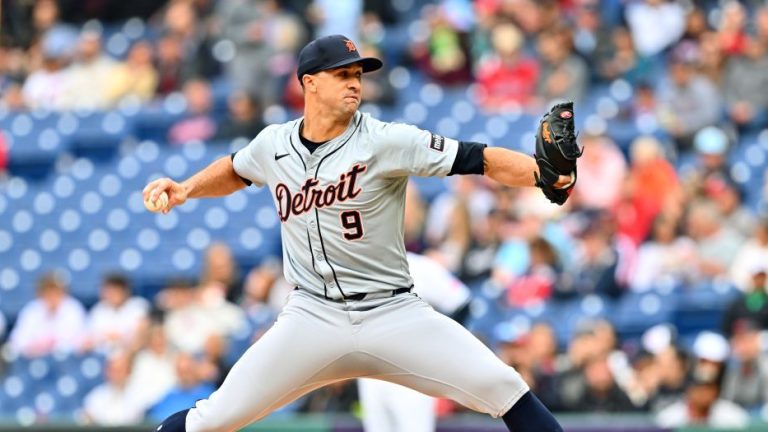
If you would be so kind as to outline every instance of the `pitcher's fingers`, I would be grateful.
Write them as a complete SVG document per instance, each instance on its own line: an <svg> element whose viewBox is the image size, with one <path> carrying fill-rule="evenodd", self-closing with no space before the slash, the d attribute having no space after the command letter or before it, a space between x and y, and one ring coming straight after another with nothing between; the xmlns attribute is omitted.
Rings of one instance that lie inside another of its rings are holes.
<svg viewBox="0 0 768 432"><path fill-rule="evenodd" d="M156 201L161 193L164 192L169 193L172 188L172 183L168 178L163 178L157 180L154 188L150 191L150 198L152 201Z"/></svg>

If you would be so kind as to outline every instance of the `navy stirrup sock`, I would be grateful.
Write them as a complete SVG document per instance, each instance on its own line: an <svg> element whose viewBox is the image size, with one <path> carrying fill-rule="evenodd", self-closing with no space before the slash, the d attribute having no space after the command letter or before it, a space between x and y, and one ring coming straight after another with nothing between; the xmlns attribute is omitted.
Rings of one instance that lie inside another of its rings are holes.
<svg viewBox="0 0 768 432"><path fill-rule="evenodd" d="M507 413L502 416L503 420L510 432L563 432L562 428L552 414L544 405L533 393L529 391L518 400Z"/></svg>
<svg viewBox="0 0 768 432"><path fill-rule="evenodd" d="M156 432L186 432L185 426L186 416L189 410L190 409L185 409L187 410L180 411L173 414L166 419L156 428Z"/></svg>

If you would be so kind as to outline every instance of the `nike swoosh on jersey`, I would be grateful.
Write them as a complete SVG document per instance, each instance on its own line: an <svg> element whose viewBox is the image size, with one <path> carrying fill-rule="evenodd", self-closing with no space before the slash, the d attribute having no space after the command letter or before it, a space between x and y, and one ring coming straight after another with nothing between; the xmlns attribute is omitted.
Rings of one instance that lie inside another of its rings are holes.
<svg viewBox="0 0 768 432"><path fill-rule="evenodd" d="M277 152L274 156L276 162L277 161L284 157L289 156L289 153L284 154L280 155L277 154Z"/></svg>

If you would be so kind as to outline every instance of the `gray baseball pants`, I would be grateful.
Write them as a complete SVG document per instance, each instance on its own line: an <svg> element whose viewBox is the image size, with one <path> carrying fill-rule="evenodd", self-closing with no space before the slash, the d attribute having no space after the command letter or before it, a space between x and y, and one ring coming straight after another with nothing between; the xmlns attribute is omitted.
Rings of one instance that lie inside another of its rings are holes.
<svg viewBox="0 0 768 432"><path fill-rule="evenodd" d="M248 349L232 368L222 385L207 399L198 401L186 416L186 431L191 432L233 431L259 420L278 408L313 390L337 381L361 377L380 379L403 385L431 396L449 398L471 409L498 417L506 413L529 388L517 372L497 358L492 351L459 324L439 313L415 294L408 293L395 296L361 301L333 302L297 289L292 294L273 327Z"/></svg>

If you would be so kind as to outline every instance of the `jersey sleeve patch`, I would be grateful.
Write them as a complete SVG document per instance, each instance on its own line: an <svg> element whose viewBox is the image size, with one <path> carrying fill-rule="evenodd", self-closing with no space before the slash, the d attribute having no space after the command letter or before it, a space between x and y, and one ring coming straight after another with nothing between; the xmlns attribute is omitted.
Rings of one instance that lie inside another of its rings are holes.
<svg viewBox="0 0 768 432"><path fill-rule="evenodd" d="M433 150L440 152L443 152L445 148L445 138L442 136L434 134L431 134L431 137L429 147Z"/></svg>

